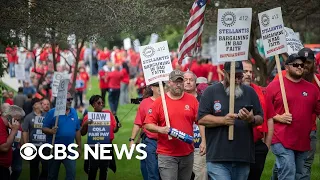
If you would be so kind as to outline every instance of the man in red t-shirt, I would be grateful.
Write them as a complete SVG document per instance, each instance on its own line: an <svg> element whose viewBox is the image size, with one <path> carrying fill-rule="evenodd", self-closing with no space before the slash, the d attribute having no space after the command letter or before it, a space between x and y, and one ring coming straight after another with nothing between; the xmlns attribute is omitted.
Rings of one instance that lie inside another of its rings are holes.
<svg viewBox="0 0 320 180"><path fill-rule="evenodd" d="M246 61L242 61L243 67L243 84L250 86L253 88L258 96L262 109L264 113L264 117L263 118L264 120L262 125L254 127L253 130L254 139L255 147L255 163L250 165L250 171L249 175L248 180L255 180L260 179L263 171L266 158L267 155L270 147L273 133L273 119L271 118L267 119L267 109L265 99L265 95L263 94L262 87L259 86L253 83L253 69L251 61L247 60Z"/></svg>
<svg viewBox="0 0 320 180"><path fill-rule="evenodd" d="M320 114L319 90L312 84L303 79L304 64L306 60L306 58L297 54L291 54L286 61L286 75L283 79L286 91L286 95L289 109L289 113L285 112L280 88L280 84L278 80L271 82L267 88L266 101L270 101L268 108L268 111L274 111L274 132L271 149L276 157L276 163L275 165L278 170L277 175L277 179L300 179L303 172L304 163L310 149L310 135L313 125L312 114Z"/></svg>
<svg viewBox="0 0 320 180"><path fill-rule="evenodd" d="M319 80L320 76L319 74L315 74L315 68L316 65L314 53L311 49L307 48L303 48L297 53L301 56L303 56L307 59L304 65L303 79L311 83L312 83L320 90L318 85L314 77L314 74ZM317 128L316 120L317 118L316 114L313 114L312 119L313 123L312 130L310 134L311 144L310 143L311 149L305 162L304 167L303 173L302 177L305 178L310 179L311 172L311 168L313 163L315 152L316 152L317 136L316 134ZM286 70L283 70L282 73L283 77L287 76L286 75ZM278 80L278 73L274 79L274 80ZM278 172L277 171L276 168L274 173Z"/></svg>
<svg viewBox="0 0 320 180"><path fill-rule="evenodd" d="M149 109L147 118L144 123L146 129L152 132L158 133L158 145L157 149L158 157L158 163L161 179L170 180L181 179L185 179L187 180L191 178L192 170L193 166L194 148L193 144L189 144L180 140L175 138L169 139L168 134L170 130L169 126L166 122L161 98L158 98L153 104L151 109ZM168 84L169 90L164 97L167 105L168 115L170 123L170 127L177 129L189 135L193 136L193 125L196 120L198 109L198 100L192 95L184 92L183 84L184 80L183 73L178 70L174 70L169 75L169 80Z"/></svg>
<svg viewBox="0 0 320 180"><path fill-rule="evenodd" d="M21 120L25 114L24 112L20 107L16 106L9 106L6 111L7 112L1 112L0 123L0 175L1 179L6 180L10 180L10 173L9 168L12 164L12 160L13 156L12 151L12 145L14 141L15 137L18 132L20 128L20 122ZM6 109L2 107L1 107L1 111L3 111L2 109ZM10 134L8 128L10 128L11 129Z"/></svg>

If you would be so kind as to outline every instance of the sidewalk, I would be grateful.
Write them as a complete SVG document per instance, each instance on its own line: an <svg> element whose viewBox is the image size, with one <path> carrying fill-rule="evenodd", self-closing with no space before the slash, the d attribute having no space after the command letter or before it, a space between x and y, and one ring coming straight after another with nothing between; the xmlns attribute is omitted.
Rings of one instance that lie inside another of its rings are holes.
<svg viewBox="0 0 320 180"><path fill-rule="evenodd" d="M12 78L8 75L10 74L5 73L3 77L1 79L2 82L8 86L16 91L18 91L18 88L21 86L16 78Z"/></svg>

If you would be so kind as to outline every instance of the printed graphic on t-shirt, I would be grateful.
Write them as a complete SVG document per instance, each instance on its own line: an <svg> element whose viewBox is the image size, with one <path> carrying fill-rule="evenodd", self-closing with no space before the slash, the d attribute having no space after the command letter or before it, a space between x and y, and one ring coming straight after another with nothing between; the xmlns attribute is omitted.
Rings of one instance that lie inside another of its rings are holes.
<svg viewBox="0 0 320 180"><path fill-rule="evenodd" d="M217 113L221 112L222 105L221 104L219 100L215 101L214 102L214 107L215 113Z"/></svg>
<svg viewBox="0 0 320 180"><path fill-rule="evenodd" d="M43 121L44 117L42 116L35 116L35 118L31 120L33 121L33 125L34 131L32 132L31 141L31 142L35 143L39 143L41 144L46 142L46 136L42 131Z"/></svg>

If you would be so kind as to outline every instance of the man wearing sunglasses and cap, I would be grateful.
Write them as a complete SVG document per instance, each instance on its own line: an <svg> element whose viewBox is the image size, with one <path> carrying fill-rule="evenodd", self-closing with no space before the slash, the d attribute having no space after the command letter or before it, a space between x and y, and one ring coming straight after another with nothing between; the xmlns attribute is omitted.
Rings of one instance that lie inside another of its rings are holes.
<svg viewBox="0 0 320 180"><path fill-rule="evenodd" d="M235 62L235 90L234 113L229 113L230 85L230 72L231 62L226 62L224 66L224 80L220 83L209 86L204 92L201 98L198 115L198 119L199 125L205 125L206 141L207 145L206 152L207 170L209 179L230 179L247 180L250 169L250 163L254 163L255 159L254 152L254 148L253 127L261 125L263 121L263 112L257 95L253 88L242 84L243 72L243 68L242 62ZM229 128L230 125L234 125L234 139L231 141L228 140Z"/></svg>
<svg viewBox="0 0 320 180"><path fill-rule="evenodd" d="M310 149L310 134L313 125L312 114L320 114L320 107L318 102L319 98L319 90L311 83L303 79L305 63L307 58L299 54L291 54L285 62L286 74L283 78L289 110L289 113L285 113L279 80L275 80L268 85L266 92L267 110L273 111L274 127L274 134L272 140L271 150L276 155L276 161L275 168L278 170L277 175L274 174L273 179L300 179L302 176L304 164Z"/></svg>
<svg viewBox="0 0 320 180"><path fill-rule="evenodd" d="M54 144L64 144L66 147L70 144L74 143L74 139L78 145L78 151L81 156L81 141L80 122L78 119L77 111L73 108L71 108L72 100L73 100L71 95L68 91L66 101L66 115L59 115L58 124L56 128L55 125L56 117L54 116L55 108L51 109L46 115L43 121L43 126L42 130L46 135L47 143L51 144L52 142L53 134L56 134L56 136ZM68 159L61 160L57 160L51 159L48 163L48 180L55 180L59 179L59 172L60 164L63 163L65 167L66 171L66 179L75 179L76 167L76 161Z"/></svg>

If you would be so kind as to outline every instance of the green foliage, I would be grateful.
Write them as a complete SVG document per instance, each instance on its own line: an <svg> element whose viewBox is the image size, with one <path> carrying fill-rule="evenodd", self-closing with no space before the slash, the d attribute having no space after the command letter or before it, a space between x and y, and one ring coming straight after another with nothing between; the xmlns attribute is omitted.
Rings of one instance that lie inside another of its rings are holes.
<svg viewBox="0 0 320 180"><path fill-rule="evenodd" d="M166 27L163 33L160 34L160 40L167 40L168 42L169 48L170 50L174 50L177 49L182 38L184 32L184 28L171 26L166 26Z"/></svg>

